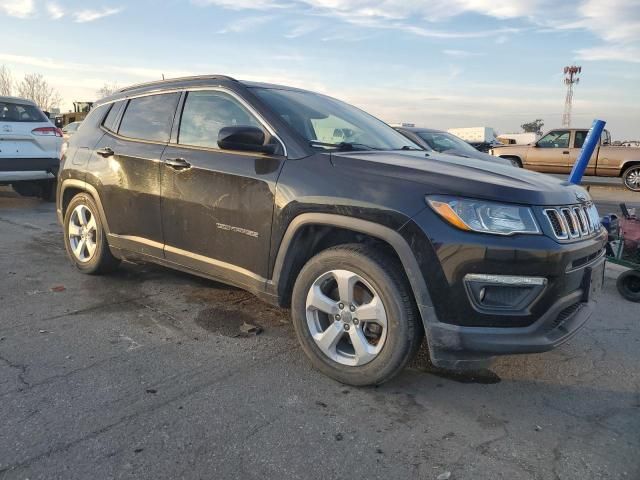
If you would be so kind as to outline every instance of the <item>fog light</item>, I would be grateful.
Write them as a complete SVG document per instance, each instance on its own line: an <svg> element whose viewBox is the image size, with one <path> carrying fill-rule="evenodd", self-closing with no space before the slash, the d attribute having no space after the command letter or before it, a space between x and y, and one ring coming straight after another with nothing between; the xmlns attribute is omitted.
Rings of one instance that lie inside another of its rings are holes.
<svg viewBox="0 0 640 480"><path fill-rule="evenodd" d="M547 284L547 279L543 277L512 276L485 274L469 274L464 277L464 282L469 297L475 309L488 313L527 313L529 307L539 296Z"/></svg>

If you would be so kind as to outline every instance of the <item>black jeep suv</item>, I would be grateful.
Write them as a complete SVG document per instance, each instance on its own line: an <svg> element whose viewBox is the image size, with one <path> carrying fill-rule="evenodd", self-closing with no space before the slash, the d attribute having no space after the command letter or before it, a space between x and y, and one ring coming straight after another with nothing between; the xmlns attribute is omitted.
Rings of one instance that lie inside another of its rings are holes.
<svg viewBox="0 0 640 480"><path fill-rule="evenodd" d="M151 83L127 88L99 101L70 141L59 171L57 210L70 260L85 274L104 273L116 267L120 260L150 261L241 287L271 303L290 307L299 342L315 367L341 382L356 385L383 383L401 370L417 350L425 333L432 363L446 368L479 367L495 355L546 351L564 342L584 324L592 312L592 302L603 282L605 233L586 190L544 175L500 165L426 152L384 123L358 109L327 96L288 87L237 81L225 76L204 76Z"/></svg>

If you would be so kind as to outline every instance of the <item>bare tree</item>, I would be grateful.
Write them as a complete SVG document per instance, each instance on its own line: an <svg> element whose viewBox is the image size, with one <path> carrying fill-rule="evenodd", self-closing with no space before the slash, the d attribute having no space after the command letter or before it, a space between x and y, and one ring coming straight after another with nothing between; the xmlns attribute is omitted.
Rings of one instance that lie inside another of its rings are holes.
<svg viewBox="0 0 640 480"><path fill-rule="evenodd" d="M98 98L101 98L109 96L118 91L120 88L116 82L112 82L114 83L106 83L99 89L98 89L96 93Z"/></svg>
<svg viewBox="0 0 640 480"><path fill-rule="evenodd" d="M11 96L13 91L13 77L10 70L4 65L0 65L0 95L5 96Z"/></svg>
<svg viewBox="0 0 640 480"><path fill-rule="evenodd" d="M48 83L41 74L27 74L18 86L18 96L29 99L33 101L44 111L49 111L54 107L60 106L61 98L58 92L52 87Z"/></svg>

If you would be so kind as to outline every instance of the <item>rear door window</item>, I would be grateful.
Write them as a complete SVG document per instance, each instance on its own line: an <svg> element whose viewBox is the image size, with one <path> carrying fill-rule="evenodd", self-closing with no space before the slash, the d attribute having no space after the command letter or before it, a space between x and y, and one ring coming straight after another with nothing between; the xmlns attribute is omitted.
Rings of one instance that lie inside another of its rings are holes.
<svg viewBox="0 0 640 480"><path fill-rule="evenodd" d="M574 148L582 148L583 145L588 133L588 131L576 131L575 134L574 144Z"/></svg>
<svg viewBox="0 0 640 480"><path fill-rule="evenodd" d="M0 121L5 122L44 122L48 121L44 115L36 106L25 104L4 101L0 101Z"/></svg>
<svg viewBox="0 0 640 480"><path fill-rule="evenodd" d="M179 93L170 93L147 96L131 99L124 113L118 133L123 136L150 141L165 142L169 141L173 121L176 108L180 95Z"/></svg>

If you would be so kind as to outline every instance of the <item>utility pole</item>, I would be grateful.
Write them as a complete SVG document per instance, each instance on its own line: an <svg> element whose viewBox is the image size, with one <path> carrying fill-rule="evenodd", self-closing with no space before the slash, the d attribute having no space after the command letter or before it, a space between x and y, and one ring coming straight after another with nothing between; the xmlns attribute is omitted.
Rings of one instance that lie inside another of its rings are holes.
<svg viewBox="0 0 640 480"><path fill-rule="evenodd" d="M571 116L573 97L573 93L574 85L578 84L580 79L578 75L581 73L581 66L564 66L564 82L567 87L564 112L562 122L562 126L567 127L571 127Z"/></svg>

